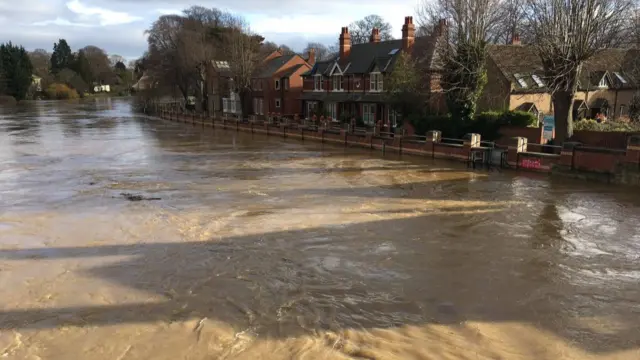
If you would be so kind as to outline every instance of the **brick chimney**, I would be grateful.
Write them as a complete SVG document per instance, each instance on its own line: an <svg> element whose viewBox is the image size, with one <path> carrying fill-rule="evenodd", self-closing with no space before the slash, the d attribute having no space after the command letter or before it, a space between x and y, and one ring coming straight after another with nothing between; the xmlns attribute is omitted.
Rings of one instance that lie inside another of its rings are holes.
<svg viewBox="0 0 640 360"><path fill-rule="evenodd" d="M351 40L349 32L348 27L342 27L341 36L340 34L339 42L340 46L339 53L340 58L343 60L349 57L351 48Z"/></svg>
<svg viewBox="0 0 640 360"><path fill-rule="evenodd" d="M316 60L316 50L313 48L312 48L308 50L308 57L307 62L311 65L313 66L315 64Z"/></svg>
<svg viewBox="0 0 640 360"><path fill-rule="evenodd" d="M415 25L413 24L413 20L412 16L407 16L409 17L405 17L405 22L402 28L402 45L403 51L411 52L415 41Z"/></svg>
<svg viewBox="0 0 640 360"><path fill-rule="evenodd" d="M380 36L379 29L374 27L372 30L372 32L370 38L370 42L373 43L379 43L380 41Z"/></svg>
<svg viewBox="0 0 640 360"><path fill-rule="evenodd" d="M517 34L514 34L510 43L512 45L516 46L520 46L521 44L520 36L516 33Z"/></svg>
<svg viewBox="0 0 640 360"><path fill-rule="evenodd" d="M437 26L436 24L436 29L435 29L437 36L445 36L448 28L448 24L446 19L439 19Z"/></svg>

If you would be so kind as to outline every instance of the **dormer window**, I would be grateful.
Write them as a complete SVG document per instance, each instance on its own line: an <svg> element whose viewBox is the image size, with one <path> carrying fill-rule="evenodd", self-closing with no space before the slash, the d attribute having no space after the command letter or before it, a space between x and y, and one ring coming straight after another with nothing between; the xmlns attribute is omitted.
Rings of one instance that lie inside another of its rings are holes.
<svg viewBox="0 0 640 360"><path fill-rule="evenodd" d="M523 88L527 88L527 84L522 75L520 74L515 73L514 76L518 82L519 85Z"/></svg>
<svg viewBox="0 0 640 360"><path fill-rule="evenodd" d="M284 78L283 81L285 91L286 90L290 89L289 88L289 80L288 78Z"/></svg>
<svg viewBox="0 0 640 360"><path fill-rule="evenodd" d="M322 91L323 87L322 82L323 84L323 80L322 75L315 75L314 78L314 90L317 91Z"/></svg>
<svg viewBox="0 0 640 360"><path fill-rule="evenodd" d="M333 79L333 90L336 91L341 91L343 90L342 85L342 76L340 75L334 75L332 81Z"/></svg>
<svg viewBox="0 0 640 360"><path fill-rule="evenodd" d="M606 79L606 76L602 76L604 77L600 80L598 87L603 88L607 88L608 86Z"/></svg>
<svg viewBox="0 0 640 360"><path fill-rule="evenodd" d="M383 77L381 73L371 73L370 76L370 91L374 91L376 92L383 91Z"/></svg>
<svg viewBox="0 0 640 360"><path fill-rule="evenodd" d="M622 84L627 84L627 80L624 78L623 78L621 74L617 72L614 72L614 74L617 78Z"/></svg>
<svg viewBox="0 0 640 360"><path fill-rule="evenodd" d="M545 86L543 82L539 76L535 74L533 74L532 77L535 82L538 86L539 87L543 87Z"/></svg>

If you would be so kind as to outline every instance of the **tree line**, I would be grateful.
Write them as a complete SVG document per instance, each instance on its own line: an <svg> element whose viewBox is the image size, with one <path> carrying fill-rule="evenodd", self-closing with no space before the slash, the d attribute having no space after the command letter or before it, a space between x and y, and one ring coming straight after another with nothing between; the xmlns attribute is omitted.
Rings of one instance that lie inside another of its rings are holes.
<svg viewBox="0 0 640 360"><path fill-rule="evenodd" d="M0 45L0 95L7 95L19 100L30 99L43 95L56 98L80 97L92 92L95 85L110 85L118 93L122 95L128 91L135 79L134 61L127 66L123 57L118 55L108 56L104 50L98 47L90 45L73 52L65 39L61 39L53 45L53 51L49 52L44 49L37 49L31 52L26 51L23 47L9 43ZM40 78L39 85L43 91L40 95L34 77Z"/></svg>

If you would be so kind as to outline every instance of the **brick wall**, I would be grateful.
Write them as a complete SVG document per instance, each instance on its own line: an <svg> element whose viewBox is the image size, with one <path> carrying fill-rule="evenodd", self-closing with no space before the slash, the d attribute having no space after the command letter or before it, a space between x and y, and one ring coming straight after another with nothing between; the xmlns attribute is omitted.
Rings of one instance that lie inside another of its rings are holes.
<svg viewBox="0 0 640 360"><path fill-rule="evenodd" d="M507 145L510 139L514 137L522 137L527 138L528 143L540 144L543 139L542 137L543 133L543 128L518 127L512 126L504 126L499 129L500 137L496 142L501 145Z"/></svg>
<svg viewBox="0 0 640 360"><path fill-rule="evenodd" d="M576 141L588 146L612 148L615 149L626 149L627 145L627 138L634 133L614 132L581 131L575 131L572 140Z"/></svg>
<svg viewBox="0 0 640 360"><path fill-rule="evenodd" d="M618 163L624 161L625 153L624 151L618 151L607 149L583 148L579 147L574 150L573 164L573 168L579 170L602 173L613 173Z"/></svg>

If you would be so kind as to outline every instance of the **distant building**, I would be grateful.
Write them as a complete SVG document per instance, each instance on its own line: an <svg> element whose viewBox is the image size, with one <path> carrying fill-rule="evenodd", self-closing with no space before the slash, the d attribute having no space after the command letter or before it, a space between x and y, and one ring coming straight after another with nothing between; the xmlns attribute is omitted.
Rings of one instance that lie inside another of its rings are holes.
<svg viewBox="0 0 640 360"><path fill-rule="evenodd" d="M394 126L400 117L385 101L385 77L391 73L401 52L409 53L417 62L423 75L423 80L428 88L428 104L433 112L445 112L442 89L440 85L440 68L438 64L439 48L445 39L447 24L445 20L441 20L434 28L431 35L416 37L413 17L407 16L403 25L401 39L385 41L380 41L379 29L373 28L369 43L352 45L348 27L343 27L339 37L340 51L335 58L316 63L311 70L303 74L304 82L304 91L301 97L304 116L309 117L321 108L335 121L342 116L362 117L364 123L371 126L380 121L390 126Z"/></svg>
<svg viewBox="0 0 640 360"><path fill-rule="evenodd" d="M553 113L553 106L542 63L533 46L521 45L519 38L515 37L511 45L490 45L488 51L487 74L488 82L478 103L479 110L518 110L530 112L537 115ZM640 78L636 72L639 68L640 49L604 49L585 63L579 78L578 89L575 100L573 114L575 119L603 117L622 118L628 116L628 108L634 94L640 87Z"/></svg>
<svg viewBox="0 0 640 360"><path fill-rule="evenodd" d="M310 70L315 61L315 50L310 50L306 59L297 54L289 55L283 55L282 51L278 49L266 57L263 61L252 81L252 105L253 113L260 116L270 113L277 113L290 116L297 114L301 115L302 110L300 100L303 88L303 80L301 75Z"/></svg>

